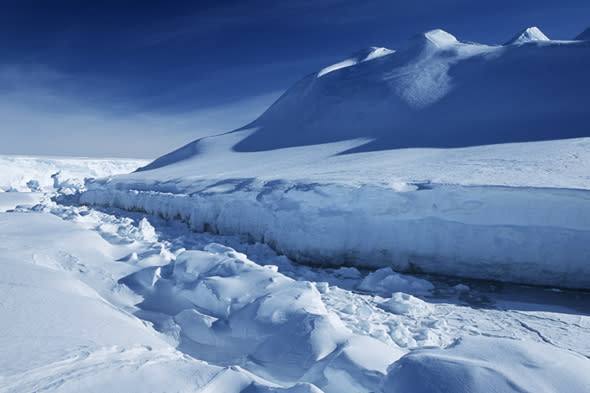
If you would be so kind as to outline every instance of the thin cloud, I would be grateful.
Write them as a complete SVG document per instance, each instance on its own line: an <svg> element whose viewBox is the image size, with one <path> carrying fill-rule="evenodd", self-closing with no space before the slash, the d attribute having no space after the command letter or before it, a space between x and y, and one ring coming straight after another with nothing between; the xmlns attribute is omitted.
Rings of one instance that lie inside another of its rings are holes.
<svg viewBox="0 0 590 393"><path fill-rule="evenodd" d="M2 139L0 154L66 155L73 156L154 158L197 138L227 131L243 126L258 117L282 93L277 91L225 104L184 113L166 114L143 112L111 112L99 106L92 106L82 97L60 94L59 81L67 83L67 77L45 68L6 66L0 68L0 135Z"/></svg>

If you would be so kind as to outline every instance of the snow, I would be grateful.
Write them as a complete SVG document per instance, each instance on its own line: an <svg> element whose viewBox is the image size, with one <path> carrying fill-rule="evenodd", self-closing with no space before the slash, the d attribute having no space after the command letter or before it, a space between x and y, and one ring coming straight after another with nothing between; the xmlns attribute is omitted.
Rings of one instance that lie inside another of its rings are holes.
<svg viewBox="0 0 590 393"><path fill-rule="evenodd" d="M452 46L458 43L456 37L449 33L441 29L435 29L426 32L422 34L418 34L409 41L410 44L407 46L423 45L423 41L426 40L439 48L443 48Z"/></svg>
<svg viewBox="0 0 590 393"><path fill-rule="evenodd" d="M446 349L426 349L413 352L390 367L388 376L383 386L385 392L414 392L418 393L449 392L465 393L496 392L561 392L565 389L569 392L587 392L590 388L590 380L586 375L589 365L588 359L554 348L549 349L539 344L526 341L509 341L483 337L464 337Z"/></svg>
<svg viewBox="0 0 590 393"><path fill-rule="evenodd" d="M550 39L537 27L533 26L523 30L506 43L505 45L519 44L523 44L535 41L549 41Z"/></svg>
<svg viewBox="0 0 590 393"><path fill-rule="evenodd" d="M80 231L75 225L46 214L16 214L0 214L1 241L0 265L3 280L0 284L2 318L3 324L0 339L3 355L0 360L0 390L4 392L49 391L72 392L81 390L99 392L112 389L139 392L148 389L163 391L170 388L183 391L197 388L211 378L216 369L188 358L165 342L159 334L131 315L115 307L88 285L103 280L103 289L113 286L130 304L137 299L110 277L91 278L106 267L113 276L121 271L110 255L112 247L94 233ZM79 276L89 279L89 283L82 281ZM189 377L195 381L189 384Z"/></svg>
<svg viewBox="0 0 590 393"><path fill-rule="evenodd" d="M352 267L322 268L300 265L247 237L190 233L183 223L145 214L111 209L103 210L77 205L68 190L51 190L39 197L39 204L0 214L0 299L4 324L0 338L3 354L0 366L0 391L174 391L273 392L343 392L434 391L433 386L445 391L486 391L517 386L524 392L556 391L567 382L574 392L587 390L587 372L590 353L590 322L587 293L514 287L497 288L496 284L465 281L438 281L433 277L403 275L386 268L372 272Z"/></svg>
<svg viewBox="0 0 590 393"><path fill-rule="evenodd" d="M29 192L46 191L67 185L59 183L75 178L78 182L77 187L83 184L84 177L103 177L130 172L146 164L146 160L132 159L119 159L115 160L107 159L54 157L35 157L0 155L0 191L10 191Z"/></svg>
<svg viewBox="0 0 590 393"><path fill-rule="evenodd" d="M319 78L326 74L337 70L355 65L364 62L376 59L390 54L395 52L389 49L381 47L371 47L364 50L358 52L351 57L342 61L327 67L323 69L317 73L317 78Z"/></svg>
<svg viewBox="0 0 590 393"><path fill-rule="evenodd" d="M43 193L33 192L22 193L20 192L0 192L0 212L11 210L18 206L31 207L39 203L43 197Z"/></svg>

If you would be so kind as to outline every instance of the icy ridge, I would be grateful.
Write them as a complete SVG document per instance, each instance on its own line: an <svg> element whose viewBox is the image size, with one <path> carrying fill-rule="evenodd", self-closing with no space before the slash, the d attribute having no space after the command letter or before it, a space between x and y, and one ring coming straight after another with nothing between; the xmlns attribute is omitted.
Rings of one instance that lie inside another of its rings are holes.
<svg viewBox="0 0 590 393"><path fill-rule="evenodd" d="M276 250L298 261L327 265L350 265L369 268L391 267L400 271L415 271L456 276L575 288L590 288L590 266L586 263L590 254L590 191L482 186L418 185L418 191L402 192L376 187L353 188L341 185L299 184L294 186L270 182L260 187L251 184L248 189L210 191L191 195L120 189L115 185L93 183L81 197L81 203L116 207L161 215L166 218L180 218L197 231L211 231L222 234L243 234L269 245Z"/></svg>

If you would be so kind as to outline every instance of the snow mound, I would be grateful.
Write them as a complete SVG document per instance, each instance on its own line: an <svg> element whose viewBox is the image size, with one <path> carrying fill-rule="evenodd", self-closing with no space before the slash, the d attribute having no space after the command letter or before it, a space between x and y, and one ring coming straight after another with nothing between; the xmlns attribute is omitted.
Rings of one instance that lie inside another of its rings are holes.
<svg viewBox="0 0 590 393"><path fill-rule="evenodd" d="M590 40L590 27L589 27L577 36L576 35L575 40L581 40L586 41Z"/></svg>
<svg viewBox="0 0 590 393"><path fill-rule="evenodd" d="M183 351L219 365L238 365L248 371L275 381L292 381L313 383L326 392L338 392L338 378L354 376L353 380L365 391L374 390L390 364L404 353L399 349L367 337L359 337L346 328L336 314L328 312L317 289L312 283L293 280L279 273L272 267L260 266L230 248L214 243L206 246L204 251L184 251L170 264L154 270L153 266L124 278L122 282L144 297L142 308L170 315L179 331L180 347ZM359 350L359 346L371 349L373 355L367 359ZM292 391L311 391L305 385Z"/></svg>
<svg viewBox="0 0 590 393"><path fill-rule="evenodd" d="M549 41L550 39L537 27L533 26L525 29L520 32L507 42L503 45L522 44L534 41Z"/></svg>
<svg viewBox="0 0 590 393"><path fill-rule="evenodd" d="M317 79L331 72L344 68L385 56L394 52L392 50L382 47L371 47L366 49L359 51L349 58L337 63L327 67L323 69L317 73Z"/></svg>
<svg viewBox="0 0 590 393"><path fill-rule="evenodd" d="M429 393L445 392L468 393L486 393L491 391L501 393L510 393L514 392L531 393L541 392L556 393L567 391L573 393L590 392L590 380L587 373L590 368L590 360L579 355L550 346L534 342L482 337L472 337L466 336L445 350L429 349L417 350L407 355L390 367L388 376L383 385L383 391L387 393L402 392Z"/></svg>

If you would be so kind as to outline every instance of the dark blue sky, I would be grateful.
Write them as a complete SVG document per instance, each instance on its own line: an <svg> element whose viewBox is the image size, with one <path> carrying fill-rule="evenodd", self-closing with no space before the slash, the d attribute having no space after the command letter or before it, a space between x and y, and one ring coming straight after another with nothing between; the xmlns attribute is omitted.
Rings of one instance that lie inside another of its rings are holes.
<svg viewBox="0 0 590 393"><path fill-rule="evenodd" d="M461 39L486 43L502 43L523 28L536 24L552 39L570 39L590 25L590 1L485 1L461 0L439 1L385 1L309 0L285 2L273 1L180 1L172 2L126 1L9 1L3 1L0 16L0 114L10 114L0 129L8 142L0 153L154 156L180 143L214 131L225 131L253 118L295 81L362 48L373 45L395 48L415 33L434 28L443 28ZM129 145L138 134L168 140L168 144L144 142L115 148L103 139L119 138ZM23 117L26 137L43 139L54 135L53 142L36 147L19 139L19 116ZM82 145L87 134L95 141L94 146ZM2 105L18 105L2 109ZM99 144L99 135L105 136Z"/></svg>

